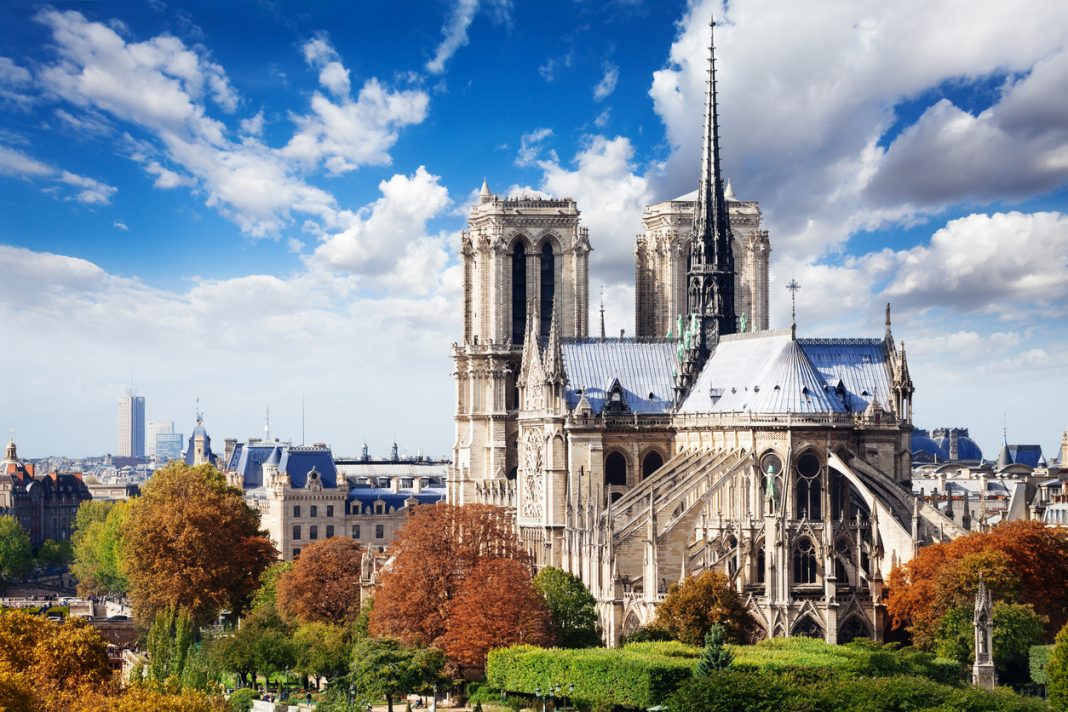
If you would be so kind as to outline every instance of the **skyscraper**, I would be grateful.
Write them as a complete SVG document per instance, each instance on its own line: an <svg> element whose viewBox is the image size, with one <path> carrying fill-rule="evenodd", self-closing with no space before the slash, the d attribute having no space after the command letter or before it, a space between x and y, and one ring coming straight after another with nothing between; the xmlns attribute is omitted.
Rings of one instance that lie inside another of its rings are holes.
<svg viewBox="0 0 1068 712"><path fill-rule="evenodd" d="M147 427L146 450L145 454L150 457L157 456L157 437L161 434L170 434L174 433L174 421L149 421Z"/></svg>
<svg viewBox="0 0 1068 712"><path fill-rule="evenodd" d="M130 391L118 399L118 434L117 455L121 457L143 457L145 453L145 400L144 396L135 395Z"/></svg>

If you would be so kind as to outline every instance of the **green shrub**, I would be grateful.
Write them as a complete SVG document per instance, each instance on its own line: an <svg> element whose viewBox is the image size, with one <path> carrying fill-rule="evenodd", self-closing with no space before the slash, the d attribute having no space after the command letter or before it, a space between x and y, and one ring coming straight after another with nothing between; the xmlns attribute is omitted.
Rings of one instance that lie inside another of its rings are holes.
<svg viewBox="0 0 1068 712"><path fill-rule="evenodd" d="M254 693L252 689L248 688L243 688L234 691L229 698L230 711L235 712L250 712L253 705Z"/></svg>
<svg viewBox="0 0 1068 712"><path fill-rule="evenodd" d="M658 704L681 684L692 676L693 658L664 656L623 649L605 649L597 648L570 650L537 648L530 646L515 646L492 651L487 662L487 679L494 687L512 693L533 694L536 689L547 690L553 685L566 682L576 687L571 699L580 703L608 703L619 706L645 708Z"/></svg>
<svg viewBox="0 0 1068 712"><path fill-rule="evenodd" d="M1044 685L1047 683L1046 672L1046 666L1054 645L1036 645L1030 647L1029 656L1029 668L1031 681L1040 685Z"/></svg>
<svg viewBox="0 0 1068 712"><path fill-rule="evenodd" d="M670 641L673 639L670 633L663 629L651 625L639 628L629 635L622 635L620 642L621 646L626 646L635 643L649 642Z"/></svg>

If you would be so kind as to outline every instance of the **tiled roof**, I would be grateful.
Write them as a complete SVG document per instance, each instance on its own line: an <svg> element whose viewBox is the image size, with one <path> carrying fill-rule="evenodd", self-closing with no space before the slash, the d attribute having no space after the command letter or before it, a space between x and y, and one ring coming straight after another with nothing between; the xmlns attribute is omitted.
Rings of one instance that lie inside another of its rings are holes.
<svg viewBox="0 0 1068 712"><path fill-rule="evenodd" d="M624 391L624 401L631 411L639 413L661 413L671 410L673 399L675 345L665 340L606 339L563 340L562 347L563 358L568 381L566 395L568 408L573 410L584 393L594 413L600 413L605 401L606 392L617 378Z"/></svg>
<svg viewBox="0 0 1068 712"><path fill-rule="evenodd" d="M296 446L280 442L261 442L252 444L239 444L236 448L227 469L241 473L245 490L264 486L262 471L263 466L276 448L280 448L279 470L289 475L293 488L301 488L306 486L308 473L314 467L319 473L323 487L330 488L336 487L337 473L331 452L328 448Z"/></svg>

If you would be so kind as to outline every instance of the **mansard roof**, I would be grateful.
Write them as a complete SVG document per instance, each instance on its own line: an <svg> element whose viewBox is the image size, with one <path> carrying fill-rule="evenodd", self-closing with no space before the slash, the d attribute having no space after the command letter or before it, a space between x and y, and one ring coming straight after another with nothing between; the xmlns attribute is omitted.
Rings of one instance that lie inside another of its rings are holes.
<svg viewBox="0 0 1068 712"><path fill-rule="evenodd" d="M629 411L637 413L664 413L671 410L673 402L675 343L667 340L615 339L570 339L562 341L563 359L568 380L565 393L569 410L574 408L584 394L594 414L599 414L604 406L608 391L614 381L618 380L623 389L624 403Z"/></svg>
<svg viewBox="0 0 1068 712"><path fill-rule="evenodd" d="M316 446L296 446L277 441L270 441L247 444L238 444L225 469L241 474L245 490L264 486L262 470L264 464L272 455L276 448L280 451L278 462L279 472L288 474L293 488L302 488L306 486L308 473L314 468L319 472L321 485L325 488L337 487L337 470L330 449Z"/></svg>
<svg viewBox="0 0 1068 712"><path fill-rule="evenodd" d="M740 412L747 411L762 413L825 413L862 412L875 400L884 407L890 400L890 372L885 342L878 339L792 339L790 329L724 336L679 411L686 413Z"/></svg>

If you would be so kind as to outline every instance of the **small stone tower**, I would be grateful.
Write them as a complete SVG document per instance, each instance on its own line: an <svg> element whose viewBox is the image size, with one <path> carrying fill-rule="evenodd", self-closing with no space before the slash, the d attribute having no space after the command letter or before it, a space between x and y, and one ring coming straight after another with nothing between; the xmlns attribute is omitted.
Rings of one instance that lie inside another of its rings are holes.
<svg viewBox="0 0 1068 712"><path fill-rule="evenodd" d="M992 632L993 628L992 613L992 604L989 592L980 576L979 586L976 597L973 622L975 655L973 669L973 684L988 689L993 689L996 684L996 674L992 654Z"/></svg>

